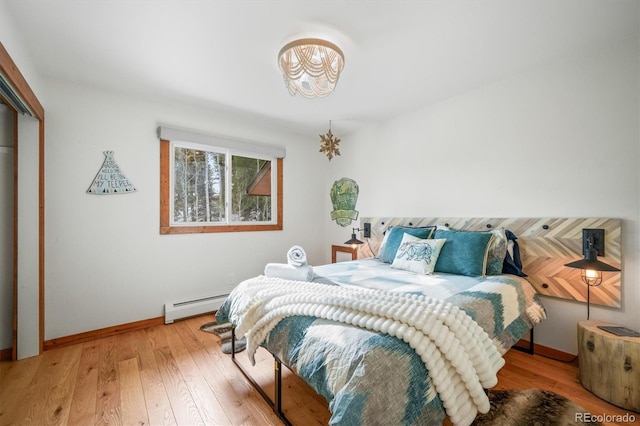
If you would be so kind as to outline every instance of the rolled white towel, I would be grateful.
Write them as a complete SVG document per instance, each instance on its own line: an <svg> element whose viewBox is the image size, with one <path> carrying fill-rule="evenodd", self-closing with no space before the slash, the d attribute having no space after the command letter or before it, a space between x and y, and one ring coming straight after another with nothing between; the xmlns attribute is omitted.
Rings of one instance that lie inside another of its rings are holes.
<svg viewBox="0 0 640 426"><path fill-rule="evenodd" d="M307 260L306 253L302 247L297 245L291 247L287 253L288 264L294 266L298 267L307 265Z"/></svg>
<svg viewBox="0 0 640 426"><path fill-rule="evenodd" d="M312 281L315 275L312 266L308 265L297 267L289 264L275 263L268 263L265 267L264 275L268 277L300 281Z"/></svg>

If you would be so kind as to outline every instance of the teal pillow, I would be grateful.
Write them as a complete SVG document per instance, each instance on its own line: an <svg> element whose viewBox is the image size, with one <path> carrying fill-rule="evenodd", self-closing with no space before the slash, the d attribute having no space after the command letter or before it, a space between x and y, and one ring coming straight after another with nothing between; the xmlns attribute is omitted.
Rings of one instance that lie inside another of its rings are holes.
<svg viewBox="0 0 640 426"><path fill-rule="evenodd" d="M471 276L484 276L486 271L488 248L489 243L493 236L493 234L486 232L476 232L452 230L445 230L437 229L434 235L435 239L446 239L446 242L442 248L435 267L435 272L442 272L460 275Z"/></svg>
<svg viewBox="0 0 640 426"><path fill-rule="evenodd" d="M387 263L392 263L396 256L397 251L402 241L404 233L406 233L422 239L430 238L431 235L435 227L431 226L427 227L411 227L395 226L388 230L389 234L386 240L380 256L380 261Z"/></svg>

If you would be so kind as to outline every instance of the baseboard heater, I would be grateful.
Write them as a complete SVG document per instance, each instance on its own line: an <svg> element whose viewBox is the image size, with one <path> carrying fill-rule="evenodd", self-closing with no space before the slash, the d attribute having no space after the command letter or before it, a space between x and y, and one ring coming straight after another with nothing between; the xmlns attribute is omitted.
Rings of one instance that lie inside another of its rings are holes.
<svg viewBox="0 0 640 426"><path fill-rule="evenodd" d="M194 316L216 311L222 304L228 295L228 294L207 297L186 301L170 303L165 303L165 324L173 323L175 320Z"/></svg>

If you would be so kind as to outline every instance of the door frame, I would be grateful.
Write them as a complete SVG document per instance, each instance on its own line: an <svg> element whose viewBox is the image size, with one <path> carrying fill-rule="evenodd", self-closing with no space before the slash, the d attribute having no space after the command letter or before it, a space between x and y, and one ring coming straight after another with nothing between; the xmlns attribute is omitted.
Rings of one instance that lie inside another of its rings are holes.
<svg viewBox="0 0 640 426"><path fill-rule="evenodd" d="M19 96L25 103L39 123L39 139L38 143L39 161L38 166L39 170L38 221L39 230L38 235L38 258L39 330L39 354L44 351L44 314L45 310L44 301L44 287L45 283L44 266L44 201L44 174L45 134L44 130L45 120L45 113L42 105L18 68L1 42L0 43L0 71ZM17 227L18 221L17 211L18 205L18 181L18 157L19 153L18 136L18 122L17 113L14 113L14 128L14 249L14 270L13 289L14 293L12 353L12 360L17 360L17 331L18 323L17 300L18 282L17 267L18 253L17 249L18 239L18 231Z"/></svg>

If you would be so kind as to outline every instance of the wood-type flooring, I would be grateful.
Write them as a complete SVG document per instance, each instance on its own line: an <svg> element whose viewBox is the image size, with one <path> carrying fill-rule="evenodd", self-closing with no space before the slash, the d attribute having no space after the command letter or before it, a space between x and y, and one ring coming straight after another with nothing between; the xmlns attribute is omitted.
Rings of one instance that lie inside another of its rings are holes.
<svg viewBox="0 0 640 426"><path fill-rule="evenodd" d="M278 425L282 424L233 363L228 355L222 354L217 336L199 330L200 325L213 320L212 314L73 345L45 351L42 355L18 361L0 363L0 425ZM533 356L511 349L505 356L506 366L500 371L498 389L541 388L566 396L595 415L624 415L629 411L614 406L593 395L580 385L577 362L560 362L538 355ZM283 367L283 409L294 425L326 425L329 418L327 403L301 380ZM258 363L252 368L254 378L269 391L273 391L273 358L261 348L256 357ZM640 413L630 413L635 415L636 422L640 422ZM240 359L249 364L243 352Z"/></svg>

